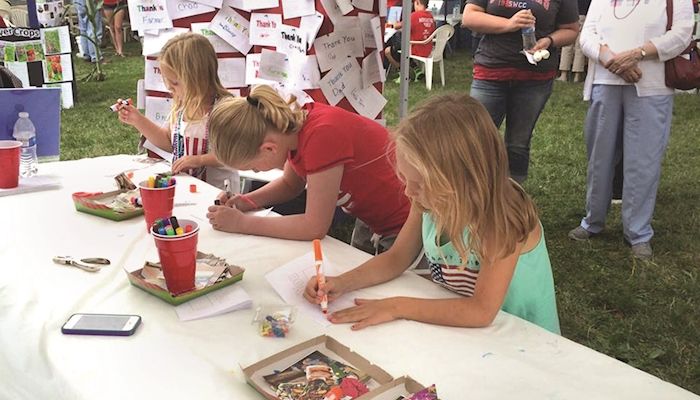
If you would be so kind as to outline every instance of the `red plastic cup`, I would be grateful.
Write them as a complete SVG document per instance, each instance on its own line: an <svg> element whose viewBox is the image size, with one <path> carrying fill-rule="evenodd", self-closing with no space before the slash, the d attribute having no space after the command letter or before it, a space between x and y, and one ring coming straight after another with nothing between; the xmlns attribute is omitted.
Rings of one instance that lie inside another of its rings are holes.
<svg viewBox="0 0 700 400"><path fill-rule="evenodd" d="M4 189L8 189L17 187L19 182L19 170L20 150L22 143L18 141L4 140L0 140L0 188Z"/></svg>
<svg viewBox="0 0 700 400"><path fill-rule="evenodd" d="M174 203L175 185L170 186L163 188L148 188L148 181L141 181L139 186L144 215L147 227L147 231L151 232L151 228L156 219L171 217Z"/></svg>
<svg viewBox="0 0 700 400"><path fill-rule="evenodd" d="M197 252L198 232L198 224L190 220L179 220L180 226L192 225L194 229L190 232L182 235L176 236L161 235L151 229L151 233L154 238L163 272L168 290L172 295L178 295L195 289L196 256Z"/></svg>

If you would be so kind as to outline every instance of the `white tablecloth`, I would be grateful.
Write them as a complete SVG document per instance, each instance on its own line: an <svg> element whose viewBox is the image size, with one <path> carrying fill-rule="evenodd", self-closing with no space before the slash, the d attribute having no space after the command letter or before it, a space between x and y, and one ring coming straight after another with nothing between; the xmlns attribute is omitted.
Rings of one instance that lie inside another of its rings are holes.
<svg viewBox="0 0 700 400"><path fill-rule="evenodd" d="M139 267L145 259L157 260L152 238L147 235L143 218L114 222L74 211L70 195L74 191L113 190L112 177L126 169L144 167L134 156L125 155L39 165L41 173L55 173L63 178L63 189L1 198L2 222L0 246L0 399L257 399L262 397L245 383L241 368L281 350L326 332L394 376L409 375L425 385L435 383L443 400L509 398L546 399L677 399L698 398L690 392L512 316L501 313L491 327L483 329L462 329L433 326L409 321L398 321L352 333L347 324L322 328L310 318L301 314L287 339L261 338L251 323L252 309L196 321L180 322L171 305L129 284L123 269ZM265 273L311 250L310 243L213 232L206 221L202 221L198 249L226 257L230 262L247 268L241 284L257 304L282 302L264 279ZM130 313L141 315L144 323L132 337L99 337L62 335L59 327L75 312ZM395 281L363 291L365 296L415 295L429 297L448 297L452 294L408 271ZM182 219L191 216L202 218L216 193L216 189L198 181L199 193L188 193L189 178L182 177L177 187L176 204L195 202L199 205L176 205L175 214ZM324 251L338 267L351 268L369 256L329 237L323 240ZM50 260L56 255L108 257L114 264L95 274L55 264ZM136 180L166 167L162 165L136 171Z"/></svg>

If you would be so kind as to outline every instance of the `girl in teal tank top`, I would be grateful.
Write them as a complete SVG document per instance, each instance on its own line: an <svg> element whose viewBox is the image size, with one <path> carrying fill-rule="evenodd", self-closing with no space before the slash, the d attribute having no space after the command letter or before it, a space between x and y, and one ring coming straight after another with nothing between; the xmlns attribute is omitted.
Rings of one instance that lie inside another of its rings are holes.
<svg viewBox="0 0 700 400"><path fill-rule="evenodd" d="M560 333L552 273L543 231L532 200L520 186L508 176L508 161L504 143L485 108L470 96L453 94L433 97L416 108L399 126L394 134L397 173L405 184L405 192L412 202L410 214L392 248L350 271L336 277L328 277L324 289L320 291L314 278L308 282L304 296L311 302L318 303L325 294L331 301L344 293L388 281L402 274L424 250L433 281L462 296L457 298L431 299L396 297L377 300L356 300L356 306L332 313L328 318L335 323L353 323L352 330L397 319L408 319L435 324L465 327L481 327L490 325L501 309L555 333Z"/></svg>

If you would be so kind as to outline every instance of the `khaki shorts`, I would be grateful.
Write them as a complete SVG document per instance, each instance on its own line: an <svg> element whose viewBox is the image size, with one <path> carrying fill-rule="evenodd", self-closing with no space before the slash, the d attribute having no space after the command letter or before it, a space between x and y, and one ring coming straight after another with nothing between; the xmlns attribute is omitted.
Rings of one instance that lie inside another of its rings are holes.
<svg viewBox="0 0 700 400"><path fill-rule="evenodd" d="M351 238L351 245L354 247L373 255L379 254L389 249L393 244L396 239L397 235L388 235L382 236L375 233L370 229L368 225L359 219L356 219Z"/></svg>

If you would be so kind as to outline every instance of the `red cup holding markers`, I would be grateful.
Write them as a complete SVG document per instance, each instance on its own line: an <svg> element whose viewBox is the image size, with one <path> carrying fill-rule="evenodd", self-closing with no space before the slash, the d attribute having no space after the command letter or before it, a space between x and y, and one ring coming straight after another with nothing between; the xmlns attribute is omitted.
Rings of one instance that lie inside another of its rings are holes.
<svg viewBox="0 0 700 400"><path fill-rule="evenodd" d="M4 189L8 189L17 187L19 182L19 172L20 150L22 143L18 141L6 140L0 140L0 188Z"/></svg>
<svg viewBox="0 0 700 400"><path fill-rule="evenodd" d="M189 220L181 220L171 217L156 220L151 228L151 233L154 238L168 292L175 296L195 289L196 259L199 227L196 222Z"/></svg>
<svg viewBox="0 0 700 400"><path fill-rule="evenodd" d="M147 180L139 183L140 194L147 228L150 232L151 227L156 220L160 218L165 218L172 215L174 202L175 190L175 179L170 177L162 176L151 177Z"/></svg>

